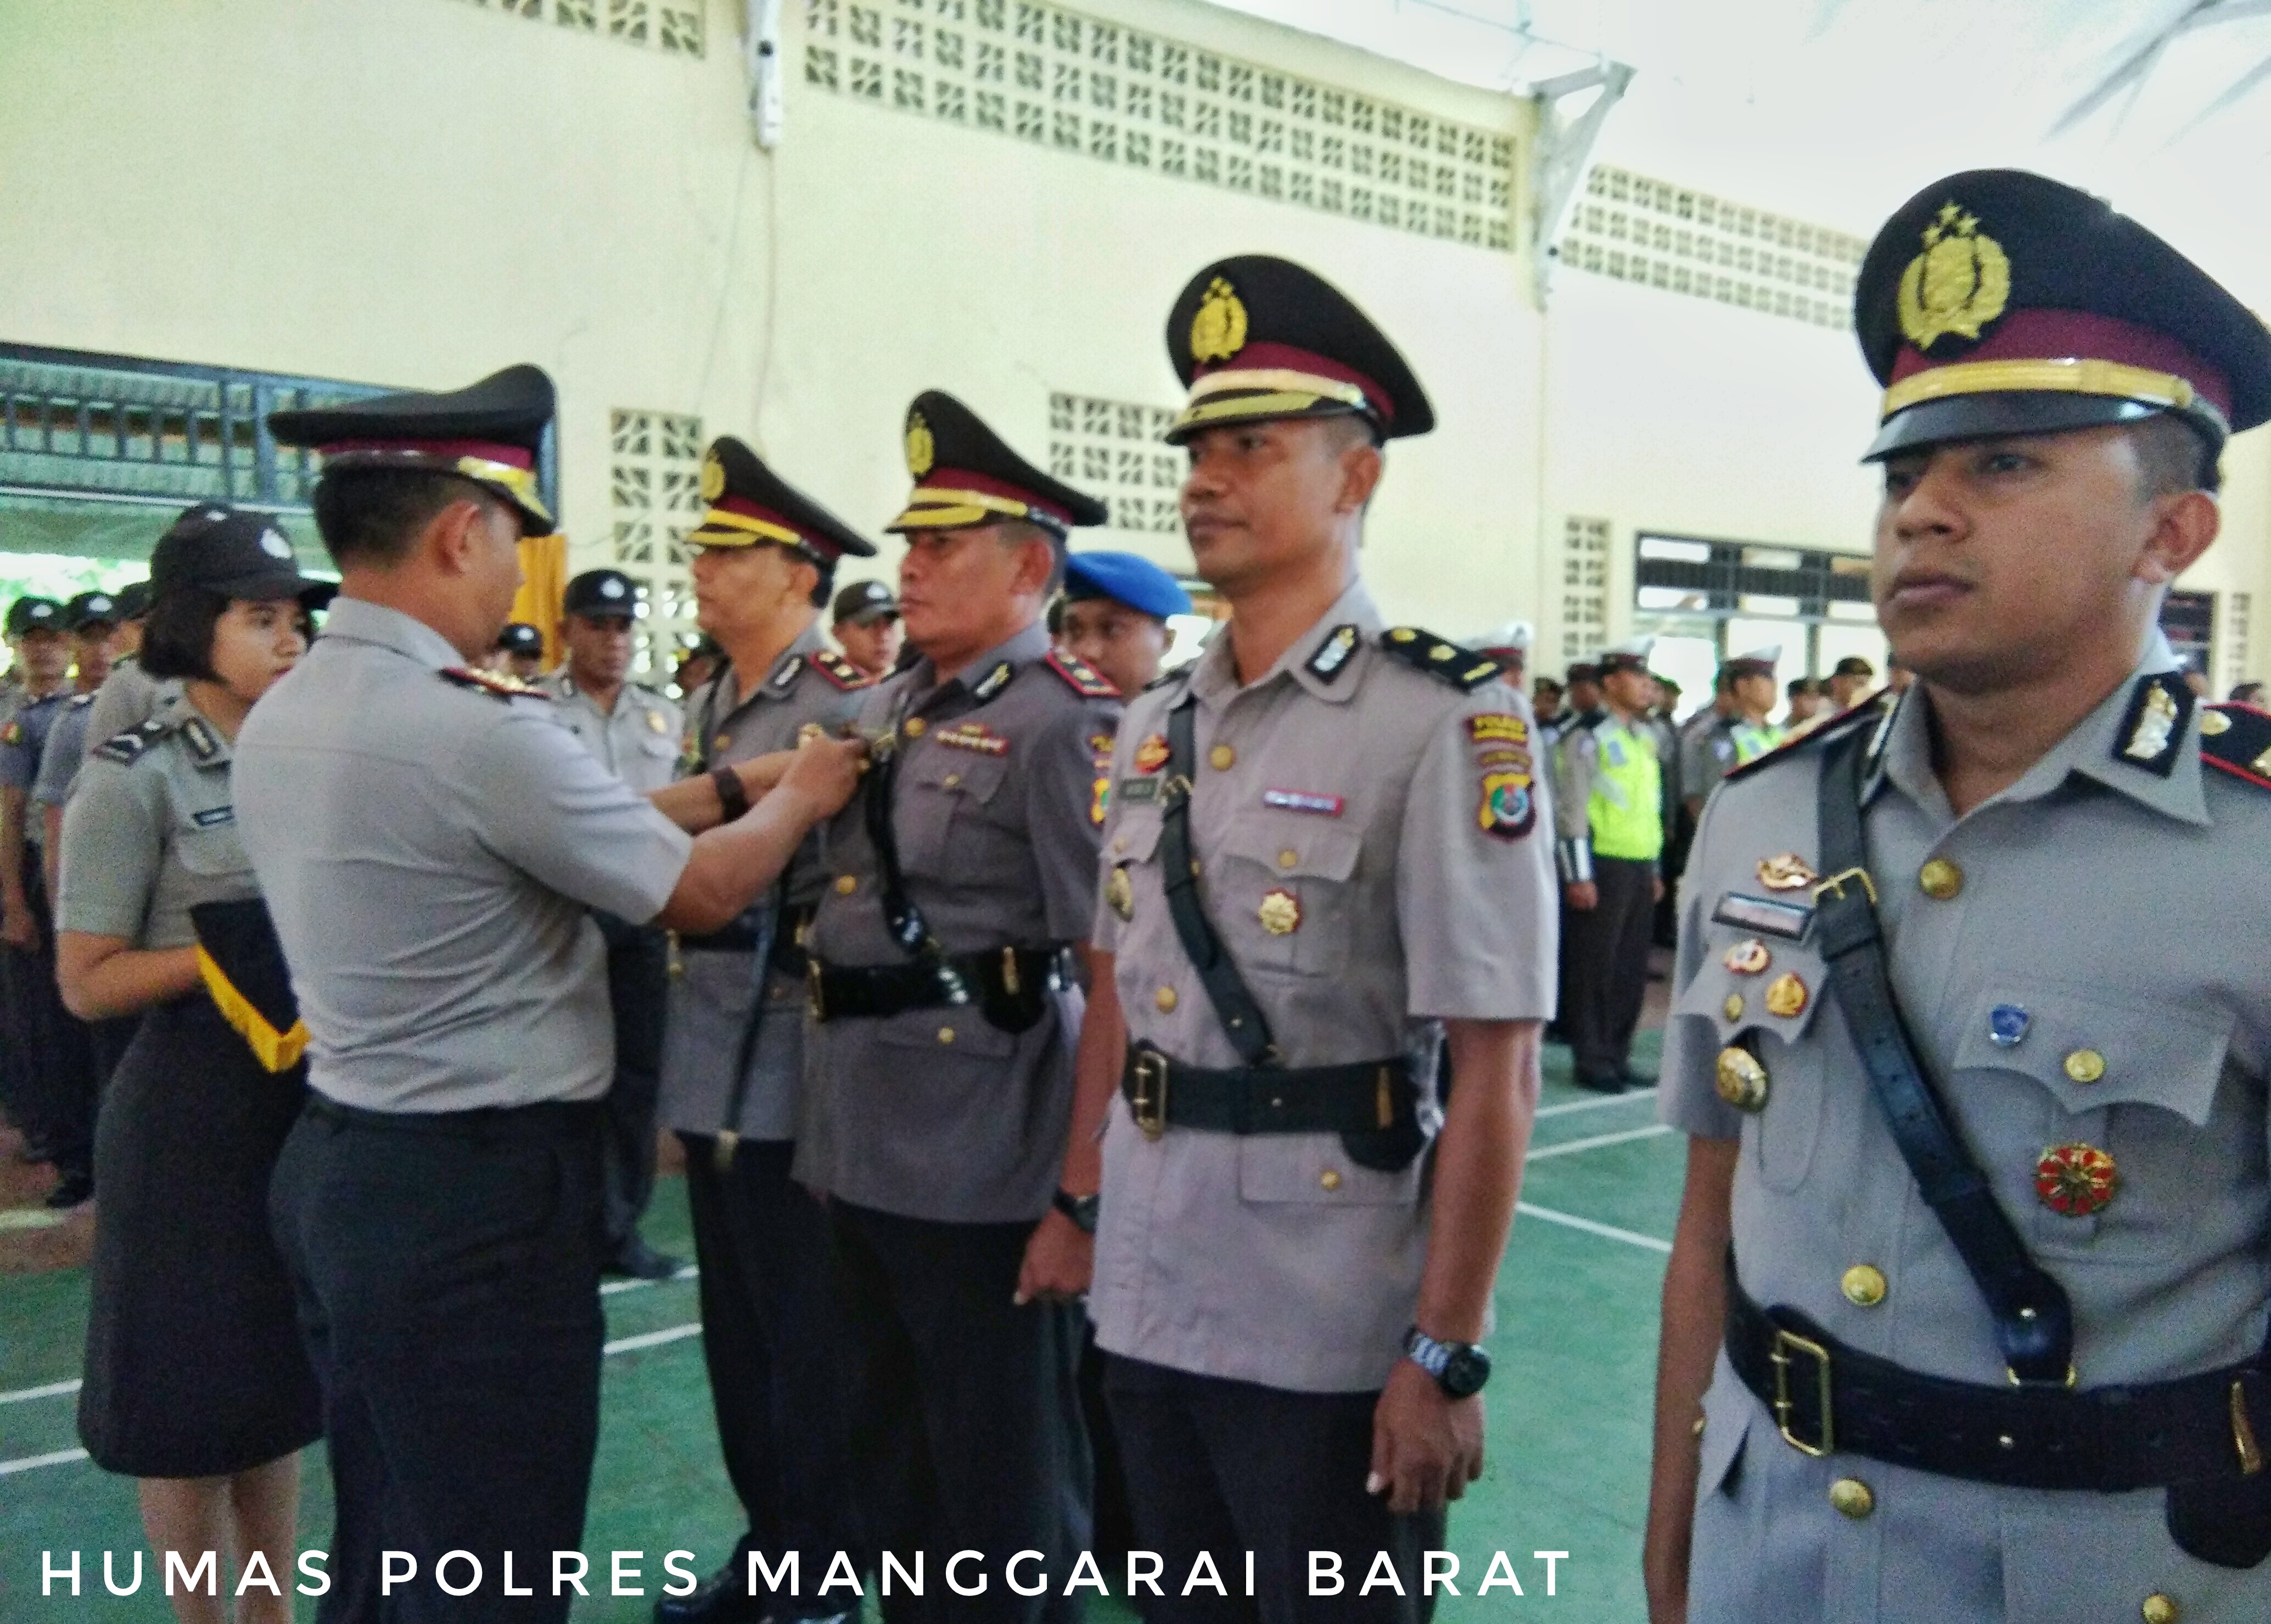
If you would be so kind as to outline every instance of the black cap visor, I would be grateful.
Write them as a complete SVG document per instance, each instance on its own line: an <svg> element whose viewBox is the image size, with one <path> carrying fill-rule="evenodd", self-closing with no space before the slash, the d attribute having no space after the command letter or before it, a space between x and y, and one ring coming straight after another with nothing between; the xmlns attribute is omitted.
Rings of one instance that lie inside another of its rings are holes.
<svg viewBox="0 0 2271 1624"><path fill-rule="evenodd" d="M338 595L338 583L312 580L292 571L273 571L214 580L197 579L181 583L232 600L272 601L294 598L310 612L322 610Z"/></svg>
<svg viewBox="0 0 2271 1624"><path fill-rule="evenodd" d="M1950 442L2055 433L2144 421L2170 408L2123 398L2069 392L2029 391L1966 394L1919 402L1888 419L1861 459L1867 463ZM2199 413L2170 411L2203 436L2212 450L2221 451L2224 436L2219 426Z"/></svg>

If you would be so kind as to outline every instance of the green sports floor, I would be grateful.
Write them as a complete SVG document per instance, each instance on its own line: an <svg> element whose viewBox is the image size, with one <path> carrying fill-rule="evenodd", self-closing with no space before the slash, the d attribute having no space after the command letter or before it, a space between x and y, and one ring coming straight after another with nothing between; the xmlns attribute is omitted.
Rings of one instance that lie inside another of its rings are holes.
<svg viewBox="0 0 2271 1624"><path fill-rule="evenodd" d="M1652 1091L1605 1099L1569 1085L1567 1050L1548 1047L1545 1091L1515 1228L1498 1288L1485 1474L1451 1514L1450 1546L1461 1555L1460 1598L1443 1598L1436 1616L1451 1623L1536 1615L1575 1624L1631 1624L1645 1616L1637 1564L1644 1512L1659 1283L1679 1197L1685 1142L1656 1124ZM0 1277L0 1624L55 1620L124 1624L171 1617L154 1582L124 1600L102 1593L101 1553L141 1547L133 1485L95 1470L77 1450L73 1406L87 1292L81 1270ZM695 1284L684 1278L653 1285L619 1283L609 1288L601 1438L585 1545L602 1592L609 1551L646 1550L645 1599L595 1595L575 1606L576 1624L631 1624L650 1618L664 1550L689 1547L704 1574L727 1553L741 1526L718 1456L700 1350ZM644 1230L666 1251L691 1255L682 1181L664 1179ZM301 1547L328 1545L330 1485L319 1447L305 1459ZM81 1551L81 1599L40 1596L41 1552ZM1507 1551L1523 1593L1473 1591L1498 1549ZM1567 1551L1550 1598L1538 1550ZM1653 1070L1658 1034L1643 1032L1634 1061ZM1091 1611L1114 1624L1129 1616L1114 1602Z"/></svg>

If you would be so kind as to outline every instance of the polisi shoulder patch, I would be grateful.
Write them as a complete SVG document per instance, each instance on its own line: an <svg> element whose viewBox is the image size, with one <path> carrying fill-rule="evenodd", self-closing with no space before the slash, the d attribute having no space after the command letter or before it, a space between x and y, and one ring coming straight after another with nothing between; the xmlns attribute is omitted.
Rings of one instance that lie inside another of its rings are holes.
<svg viewBox="0 0 2271 1624"><path fill-rule="evenodd" d="M462 667L444 667L438 674L450 683L507 702L516 697L527 697L550 701L553 696L546 689L525 683L508 675Z"/></svg>
<svg viewBox="0 0 2271 1624"><path fill-rule="evenodd" d="M130 765L171 730L172 724L153 718L133 728L115 735L96 749L94 754L105 759Z"/></svg>
<svg viewBox="0 0 2271 1624"><path fill-rule="evenodd" d="M1088 698L1120 697L1116 685L1094 668L1075 656L1059 652L1052 652L1043 662L1076 692Z"/></svg>
<svg viewBox="0 0 2271 1624"><path fill-rule="evenodd" d="M2271 791L2271 712L2238 704L2216 704L2201 708L2200 746L2202 761L2255 786Z"/></svg>
<svg viewBox="0 0 2271 1624"><path fill-rule="evenodd" d="M1381 633L1378 645L1383 652L1463 691L1471 691L1500 676L1497 663L1487 657L1416 627L1396 627Z"/></svg>
<svg viewBox="0 0 2271 1624"><path fill-rule="evenodd" d="M875 680L845 658L830 651L818 651L810 657L811 667L839 689L851 690L872 686Z"/></svg>

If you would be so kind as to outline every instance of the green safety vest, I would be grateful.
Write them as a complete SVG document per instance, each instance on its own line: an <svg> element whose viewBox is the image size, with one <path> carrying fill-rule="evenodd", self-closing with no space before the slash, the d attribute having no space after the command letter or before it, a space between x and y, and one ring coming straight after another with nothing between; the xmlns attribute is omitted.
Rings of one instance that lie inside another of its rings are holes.
<svg viewBox="0 0 2271 1624"><path fill-rule="evenodd" d="M1746 764L1779 747L1783 738L1782 729L1770 724L1754 724L1739 719L1731 724L1730 731L1736 750L1737 764Z"/></svg>
<svg viewBox="0 0 2271 1624"><path fill-rule="evenodd" d="M1587 809L1593 852L1597 856L1640 861L1656 860L1663 848L1662 775L1654 734L1630 726L1611 714L1591 730L1598 753Z"/></svg>

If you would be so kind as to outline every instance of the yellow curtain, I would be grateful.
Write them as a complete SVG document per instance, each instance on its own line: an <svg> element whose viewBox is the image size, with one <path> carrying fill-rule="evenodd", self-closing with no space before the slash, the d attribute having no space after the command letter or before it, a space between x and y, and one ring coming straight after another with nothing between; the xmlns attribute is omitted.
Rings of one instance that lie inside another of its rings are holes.
<svg viewBox="0 0 2271 1624"><path fill-rule="evenodd" d="M563 655L558 643L558 630L568 575L568 540L563 533L523 539L518 546L523 581L513 605L511 619L537 627L543 634L546 669L555 667Z"/></svg>

